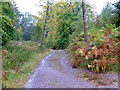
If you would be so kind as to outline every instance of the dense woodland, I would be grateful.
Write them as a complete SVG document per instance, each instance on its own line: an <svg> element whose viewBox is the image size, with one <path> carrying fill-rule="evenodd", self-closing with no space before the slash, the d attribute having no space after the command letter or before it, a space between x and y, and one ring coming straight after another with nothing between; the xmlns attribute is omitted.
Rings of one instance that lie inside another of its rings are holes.
<svg viewBox="0 0 120 90"><path fill-rule="evenodd" d="M38 12L40 16L35 16L28 12L22 13L19 10L15 1L7 2L0 2L0 14L1 18L0 23L1 21L0 33L1 35L0 40L2 53L3 73L3 80L4 80L3 84L7 87L13 87L16 82L16 79L21 79L19 78L24 77L30 73L35 66L31 68L32 63L30 57L36 56L33 58L35 61L37 56L37 62L33 63L38 63L40 58L36 54L42 54L47 52L51 53L50 49L58 50L66 50L69 55L70 60L74 68L80 67L83 68L87 68L95 72L100 73L108 71L112 71L119 72L119 68L120 64L118 59L120 54L119 52L120 44L119 40L120 38L120 1L113 3L107 3L102 10L100 14L95 13L95 8L88 3L83 0L76 2L74 0L71 2L63 1L65 2L56 2L53 0L43 0L43 2L38 3L39 7L44 9ZM15 87L20 87L21 84ZM12 80L11 77L15 77ZM42 57L46 55L45 53ZM11 83L11 79L12 81L14 83ZM30 68L30 70L27 69Z"/></svg>

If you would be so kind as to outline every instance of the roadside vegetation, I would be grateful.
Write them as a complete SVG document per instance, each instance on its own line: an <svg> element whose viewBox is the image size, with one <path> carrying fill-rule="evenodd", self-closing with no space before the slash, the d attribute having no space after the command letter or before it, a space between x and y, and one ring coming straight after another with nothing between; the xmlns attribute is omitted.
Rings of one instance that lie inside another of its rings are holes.
<svg viewBox="0 0 120 90"><path fill-rule="evenodd" d="M31 46L32 42L24 42L24 44L21 42L13 42L11 43L6 45L1 49L3 49L2 52L3 52L2 55L3 57L2 58L3 66L2 64L3 69L2 76L3 76L2 80L3 78L2 84L3 82L3 87L12 88L19 88L23 86L26 82L27 79L32 72L37 66L39 64L40 60L46 56L50 53L52 52L52 50L45 48L37 48L33 46Z"/></svg>
<svg viewBox="0 0 120 90"><path fill-rule="evenodd" d="M56 2L53 0L44 0L39 3L39 7L44 10L39 11L40 17L33 15L29 12L21 13L15 1L11 0L10 2L4 2L0 1L0 4L2 13L0 13L1 18L0 23L1 23L0 32L0 42L2 54L1 53L2 59L2 83L3 87L13 87L17 88L22 86L29 75L35 68L38 64L41 59L50 53L54 49L66 50L69 55L73 68L86 68L90 70L97 73L112 72L120 72L120 64L119 59L120 53L120 40L119 42L120 36L120 1L113 3L107 3L103 8L102 12L99 14L96 13L94 7L84 0L81 0L77 2L73 0L73 1L69 2L65 1ZM43 3L46 2L46 4Z"/></svg>
<svg viewBox="0 0 120 90"><path fill-rule="evenodd" d="M28 77L39 63L42 58L46 56L51 52L49 48L47 48L43 45L38 45L38 43L36 43L40 38L36 35L35 31L37 28L34 24L35 19L33 17L30 13L26 13L24 14L20 13L16 4L15 1L9 2L4 2L0 1L0 5L2 9L2 13L0 13L1 17L1 21L2 27L0 27L0 35L1 33L0 42L1 46L2 46L0 50L2 53L1 52L2 70L1 74L2 78L2 88L18 88L22 87L25 83ZM34 36L34 37L32 36L33 34ZM32 40L29 39L33 38L32 39ZM39 34L38 32L37 34Z"/></svg>
<svg viewBox="0 0 120 90"><path fill-rule="evenodd" d="M78 39L78 40L72 43L68 46L68 52L70 56L71 60L71 61L73 64L73 68L75 68L79 67L79 66L83 68L87 68L91 70L96 72L97 73L102 73L108 71L112 71L119 72L120 70L119 71L120 66L119 61L119 43L120 45L118 38L119 38L118 36L118 32L120 29L118 28L113 29L109 26L107 26L107 27L100 30L96 32L97 31L91 31L89 32L90 38L90 40L89 45L85 43L83 38L83 34L81 34L81 35Z"/></svg>

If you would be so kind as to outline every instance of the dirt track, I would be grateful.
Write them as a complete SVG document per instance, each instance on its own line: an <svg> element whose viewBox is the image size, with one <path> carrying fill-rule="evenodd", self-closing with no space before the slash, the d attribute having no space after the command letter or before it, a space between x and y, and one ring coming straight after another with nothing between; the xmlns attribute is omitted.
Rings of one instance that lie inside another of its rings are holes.
<svg viewBox="0 0 120 90"><path fill-rule="evenodd" d="M118 83L116 83L108 85L100 86L96 86L92 81L88 81L83 78L78 78L78 76L81 72L81 74L85 72L85 70L83 69L73 69L69 61L69 59L67 53L63 50L57 50L53 52L43 59L41 61L37 68L35 69L33 73L30 77L26 83L26 85L24 85L24 87L29 88L118 88ZM116 73L115 76L113 76L116 80L117 75Z"/></svg>

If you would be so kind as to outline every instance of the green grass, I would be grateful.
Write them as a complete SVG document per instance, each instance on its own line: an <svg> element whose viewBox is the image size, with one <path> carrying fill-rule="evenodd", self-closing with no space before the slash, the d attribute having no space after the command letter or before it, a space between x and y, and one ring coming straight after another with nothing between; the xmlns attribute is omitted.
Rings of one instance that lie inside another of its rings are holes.
<svg viewBox="0 0 120 90"><path fill-rule="evenodd" d="M119 74L120 70L120 63L113 65L112 68L111 72L118 72Z"/></svg>
<svg viewBox="0 0 120 90"><path fill-rule="evenodd" d="M8 45L6 46L4 46L3 49L5 49L9 51L9 54L3 57L3 71L7 73L6 74L5 77L1 78L4 80L2 82L4 87L5 85L8 88L20 88L25 84L25 80L26 81L28 77L36 67L40 61L40 60L46 56L53 51L50 51L52 50L46 48L42 49L38 48L40 49L29 49L24 46Z"/></svg>

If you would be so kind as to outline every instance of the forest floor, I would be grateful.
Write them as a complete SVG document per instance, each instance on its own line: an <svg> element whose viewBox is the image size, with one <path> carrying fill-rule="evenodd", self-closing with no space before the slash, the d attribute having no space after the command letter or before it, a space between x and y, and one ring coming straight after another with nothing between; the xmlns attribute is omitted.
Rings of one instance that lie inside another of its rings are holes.
<svg viewBox="0 0 120 90"><path fill-rule="evenodd" d="M72 66L68 57L68 55L65 50L55 50L55 51L44 58L41 61L38 66L34 71L29 77L27 82L26 83L23 87L28 88L118 88L118 73L106 73L98 74L89 70L80 68L76 69L72 68Z"/></svg>

